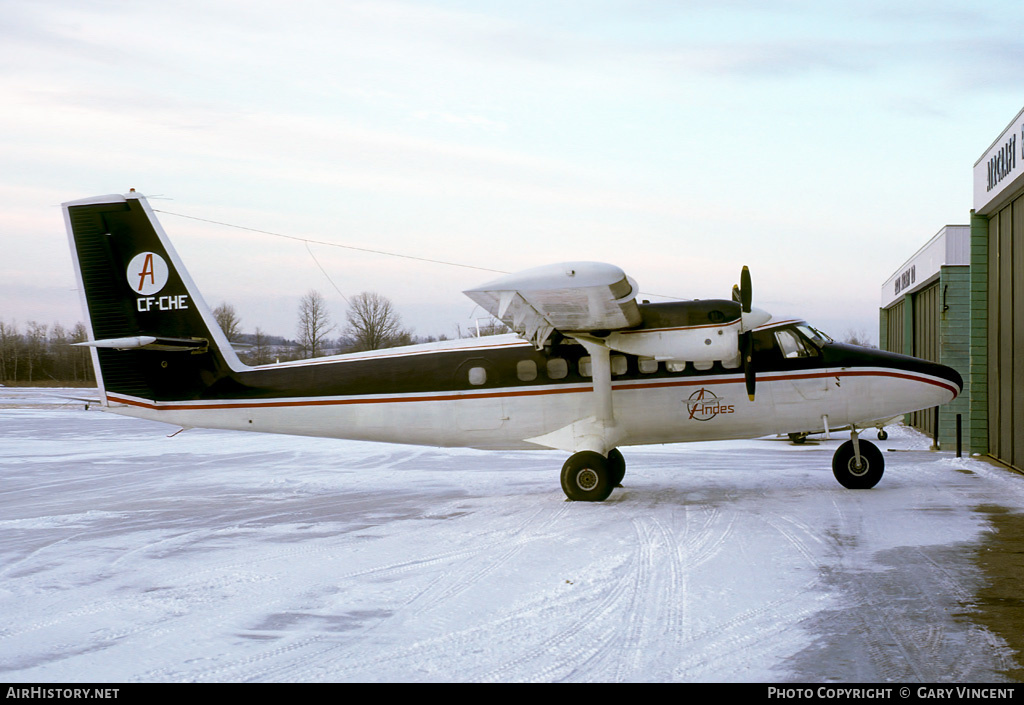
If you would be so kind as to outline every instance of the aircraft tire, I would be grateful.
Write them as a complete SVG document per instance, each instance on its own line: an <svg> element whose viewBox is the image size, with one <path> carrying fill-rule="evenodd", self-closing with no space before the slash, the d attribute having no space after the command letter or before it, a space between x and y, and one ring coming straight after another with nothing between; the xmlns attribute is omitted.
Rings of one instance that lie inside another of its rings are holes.
<svg viewBox="0 0 1024 705"><path fill-rule="evenodd" d="M626 465L625 460L621 452L617 449L612 449L608 454L607 458L611 480L613 488L621 486L622 481L624 478L626 470Z"/></svg>
<svg viewBox="0 0 1024 705"><path fill-rule="evenodd" d="M887 432L883 429L879 429L877 433L877 438L879 441L883 441L887 440L888 436Z"/></svg>
<svg viewBox="0 0 1024 705"><path fill-rule="evenodd" d="M796 433L792 432L788 434L788 436L790 441L794 444L802 444L806 441L808 433Z"/></svg>
<svg viewBox="0 0 1024 705"><path fill-rule="evenodd" d="M592 451L580 451L569 457L563 466L561 474L561 481L562 487L568 499L575 501L604 501L611 493L614 487L608 460L599 453Z"/></svg>
<svg viewBox="0 0 1024 705"><path fill-rule="evenodd" d="M864 440L859 440L862 467L858 469L852 439L840 445L833 458L833 472L839 483L848 489L869 489L875 486L880 480L884 471L884 458L882 452L873 444Z"/></svg>

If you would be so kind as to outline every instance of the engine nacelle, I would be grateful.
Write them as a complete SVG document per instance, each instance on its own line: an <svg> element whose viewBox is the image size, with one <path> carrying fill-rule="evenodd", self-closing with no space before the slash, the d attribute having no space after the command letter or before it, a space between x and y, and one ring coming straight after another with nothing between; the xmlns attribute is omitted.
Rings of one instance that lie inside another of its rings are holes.
<svg viewBox="0 0 1024 705"><path fill-rule="evenodd" d="M601 336L606 346L615 351L663 361L708 364L719 361L727 368L739 367L741 363L740 335L768 322L772 316L759 308L752 308L750 312L741 312L737 303L718 300L694 300L696 301L640 306L644 316L644 327L609 332Z"/></svg>
<svg viewBox="0 0 1024 705"><path fill-rule="evenodd" d="M669 329L644 329L612 332L603 340L610 349L620 352L661 361L690 362L705 362L722 361L727 368L739 366L739 343L740 321L735 320L725 324Z"/></svg>

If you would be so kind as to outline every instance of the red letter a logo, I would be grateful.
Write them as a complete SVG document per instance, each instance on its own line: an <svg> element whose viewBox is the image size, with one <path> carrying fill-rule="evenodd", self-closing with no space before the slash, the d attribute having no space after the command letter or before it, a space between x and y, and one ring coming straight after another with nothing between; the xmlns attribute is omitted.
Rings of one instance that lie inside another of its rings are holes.
<svg viewBox="0 0 1024 705"><path fill-rule="evenodd" d="M153 257L152 253L147 253L144 262L142 270L139 274L139 285L137 289L140 293L142 291L144 284L144 278L148 275L151 281L151 284L155 284Z"/></svg>

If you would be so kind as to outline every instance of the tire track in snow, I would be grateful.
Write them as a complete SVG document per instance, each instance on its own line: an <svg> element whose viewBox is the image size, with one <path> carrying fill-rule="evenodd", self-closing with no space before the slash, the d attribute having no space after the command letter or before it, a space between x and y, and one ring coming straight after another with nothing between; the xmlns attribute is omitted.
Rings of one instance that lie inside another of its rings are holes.
<svg viewBox="0 0 1024 705"><path fill-rule="evenodd" d="M726 661L736 666L737 672L741 671L743 662L750 662L778 648L775 637L789 629L800 620L818 611L821 607L816 599L807 603L805 593L813 588L818 582L816 578L806 582L795 594L764 602L723 621L715 622L685 636L684 645L690 647L680 651L684 656L675 667L672 675L672 679L687 680L701 677L706 670L706 662Z"/></svg>
<svg viewBox="0 0 1024 705"><path fill-rule="evenodd" d="M731 513L726 518L725 526L721 528L717 527L722 512L716 507L709 507L706 512L700 525L690 539L690 514L688 510L686 518L687 522L686 541L680 548L682 552L682 560L685 569L690 570L699 567L719 555L731 537L734 530L737 517L735 513Z"/></svg>
<svg viewBox="0 0 1024 705"><path fill-rule="evenodd" d="M705 624L701 628L677 629L677 653L686 654L682 660L677 660L666 679L700 678L706 663L726 659L737 663L754 662L774 647L776 637L789 629L800 620L815 613L822 608L825 593L820 591L822 559L813 547L825 546L815 528L789 515L762 513L748 516L761 519L779 533L815 571L813 576L792 594L764 602L722 621ZM687 540L681 548L682 604L685 616L689 609L688 579L694 570L709 562L733 545L732 538L737 528L737 518L741 513L732 511L727 514L725 526L714 526L721 512L717 507L704 507L707 511L695 530L690 511L686 516Z"/></svg>
<svg viewBox="0 0 1024 705"><path fill-rule="evenodd" d="M608 623L608 616L620 614L617 606L624 600L629 600L632 585L638 571L644 571L636 552L630 555L626 569L621 571L613 586L605 590L596 602L587 601L587 607L564 627L510 661L473 678L473 682L499 682L522 679L521 672L530 673L529 682L547 682L561 678L570 679L574 675L584 672L584 676L596 674L606 675L604 671L596 669L588 673L584 669L615 639L615 626L600 626ZM526 667L539 661L547 663L538 670ZM600 676L594 680L605 680Z"/></svg>
<svg viewBox="0 0 1024 705"><path fill-rule="evenodd" d="M584 667L614 639L617 620L608 618L620 612L618 605L629 596L637 568L635 554L631 554L624 569L618 570L612 587L603 584L590 590L590 594L599 593L596 601L575 591L523 605L511 613L477 624L472 627L428 638L368 659L357 644L334 645L322 651L319 667L306 669L296 678L323 678L326 672L334 679L358 678L363 672L386 673L389 666L405 672L410 668L402 664L423 664L439 657L443 660L476 651L519 654L514 658L498 666L480 666L484 669L474 675L467 673L465 680L480 681L523 680L523 672L529 673L529 680L545 681ZM543 614L552 614L551 623L563 625L558 631L523 651L521 643L524 634L532 638L544 620ZM539 661L544 665L539 670L526 667ZM567 624L563 615L567 612L576 615ZM560 654L552 661L552 653Z"/></svg>
<svg viewBox="0 0 1024 705"><path fill-rule="evenodd" d="M559 508L554 512L542 507L520 523L517 529L509 537L501 538L483 547L475 547L473 551L472 562L467 573L457 575L446 587L435 594L430 594L435 582L406 605L410 606L415 602L423 601L416 607L420 613L433 609L471 589L510 561L526 547L548 531L567 512L567 503L563 502ZM489 553L494 546L499 546L512 543L507 549L492 559L485 556L481 559L481 554ZM549 515L540 522L536 519L545 514Z"/></svg>
<svg viewBox="0 0 1024 705"><path fill-rule="evenodd" d="M313 678L323 678L327 672L330 678L338 678L338 670L325 664L343 664L341 672L351 671L359 659L358 646L353 654L352 643L340 644L327 637L307 638L285 646L275 646L258 654L253 654L238 662L220 665L187 676L216 680L242 669L244 679L266 680L276 673L287 673L290 680L300 681ZM450 600L480 582L555 524L567 511L567 503L559 503L558 508L542 507L521 520L513 533L515 545L493 560L487 559L469 575L466 585L462 585L464 573L452 570L433 578L428 585L400 605L384 619L375 621L350 636L351 642L358 642L379 627L404 617L413 618ZM425 567L485 557L509 542L508 533L503 533L483 543L475 542L471 545L407 561L403 561L350 572L337 577L339 581L369 577L380 578L421 571ZM411 652L394 655L390 660L406 658L417 650L415 646ZM286 656L291 660L283 663L275 663ZM363 664L357 668L368 668L373 664ZM303 649L301 656L295 654L297 649ZM429 653L434 646L424 646ZM255 665L261 666L255 672L251 672ZM537 519L547 514L541 522ZM308 666L311 662L320 665Z"/></svg>
<svg viewBox="0 0 1024 705"><path fill-rule="evenodd" d="M645 517L641 519L633 518L632 523L635 533L637 559L635 563L633 587L624 615L627 623L610 646L605 649L602 661L612 660L612 669L600 669L605 673L614 673L613 682L623 682L632 673L638 671L643 654L642 647L647 641L651 623L657 624L663 606L671 597L671 588L667 589L660 584L660 571L656 572L655 549L655 535L665 538L666 534L663 526L655 519ZM650 620L647 612L652 606L655 614ZM624 658L627 653L632 656Z"/></svg>

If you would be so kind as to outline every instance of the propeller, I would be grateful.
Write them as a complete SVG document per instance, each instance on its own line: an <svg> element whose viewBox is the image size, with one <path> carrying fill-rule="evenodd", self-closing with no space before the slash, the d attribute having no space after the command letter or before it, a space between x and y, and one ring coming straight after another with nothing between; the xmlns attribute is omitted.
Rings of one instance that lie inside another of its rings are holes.
<svg viewBox="0 0 1024 705"><path fill-rule="evenodd" d="M753 341L752 332L748 332L740 334L740 343L743 367L747 394L750 401L753 402L755 398L756 375L753 362Z"/></svg>
<svg viewBox="0 0 1024 705"><path fill-rule="evenodd" d="M753 402L755 398L756 374L753 362L753 345L752 326L746 326L741 314L741 331L739 335L739 343L746 388L749 400ZM739 285L733 287L733 300L740 304L742 314L750 314L752 310L751 304L752 300L752 289L751 276L747 266L743 266Z"/></svg>
<svg viewBox="0 0 1024 705"><path fill-rule="evenodd" d="M751 277L748 266L743 266L741 273L739 289L739 302L743 313L751 313L752 292Z"/></svg>

